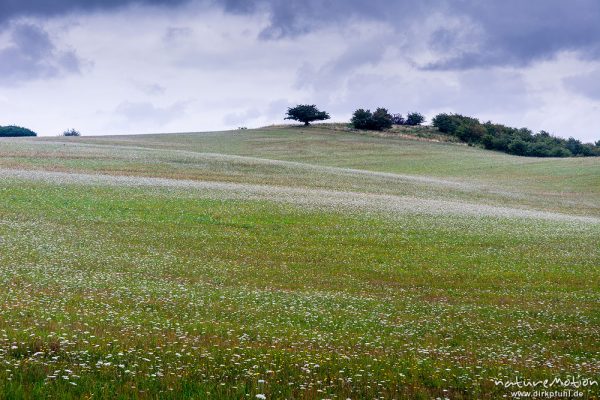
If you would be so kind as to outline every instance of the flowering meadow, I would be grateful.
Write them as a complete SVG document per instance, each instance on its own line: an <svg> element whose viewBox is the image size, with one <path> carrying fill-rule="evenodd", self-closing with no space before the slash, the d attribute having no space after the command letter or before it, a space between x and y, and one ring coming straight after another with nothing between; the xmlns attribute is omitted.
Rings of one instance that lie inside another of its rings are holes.
<svg viewBox="0 0 600 400"><path fill-rule="evenodd" d="M496 382L565 378L600 380L600 195L591 183L600 181L598 160L543 160L529 166L520 158L488 154L465 146L369 137L346 138L344 133L312 131L303 138L297 132L249 131L241 133L98 138L10 140L0 146L0 399L446 399L491 399L510 396L511 390ZM455 146L465 163L441 155L437 165L418 165L417 159L430 160ZM598 384L579 388L586 399L600 396ZM374 161L380 139L398 146L384 149L380 162ZM514 172L514 183L495 169ZM308 151L291 151L302 143ZM356 158L346 156L354 148Z"/></svg>

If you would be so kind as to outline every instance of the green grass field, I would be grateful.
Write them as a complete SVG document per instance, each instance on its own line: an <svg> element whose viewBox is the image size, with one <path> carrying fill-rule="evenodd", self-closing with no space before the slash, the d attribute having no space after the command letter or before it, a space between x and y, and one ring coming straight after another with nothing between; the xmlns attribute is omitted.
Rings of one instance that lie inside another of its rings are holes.
<svg viewBox="0 0 600 400"><path fill-rule="evenodd" d="M226 132L102 137L5 139L0 142L0 399L285 399L392 399L411 398L488 399L508 397L517 389L498 386L495 381L551 381L555 378L600 381L600 158L537 159L516 157L452 143L432 142L436 137L426 127L417 132L422 140L355 133L323 125L309 128L282 127ZM579 388L585 399L599 397L599 384Z"/></svg>

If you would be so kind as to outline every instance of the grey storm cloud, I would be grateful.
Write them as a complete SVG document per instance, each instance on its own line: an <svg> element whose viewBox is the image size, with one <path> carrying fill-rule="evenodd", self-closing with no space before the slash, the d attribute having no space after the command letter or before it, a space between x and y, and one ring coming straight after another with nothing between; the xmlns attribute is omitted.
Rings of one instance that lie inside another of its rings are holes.
<svg viewBox="0 0 600 400"><path fill-rule="evenodd" d="M23 81L55 77L64 73L80 73L81 62L76 53L70 50L64 51L57 49L46 31L36 25L23 23L12 27L10 34L10 45L0 49L0 83L13 85Z"/></svg>
<svg viewBox="0 0 600 400"><path fill-rule="evenodd" d="M455 7L450 9L452 13L469 19L481 28L481 36L474 38L478 50L461 54L428 66L433 69L461 69L501 65L524 66L532 62L551 58L561 51L577 51L582 58L596 60L600 59L600 2L593 0L572 0L568 1L554 0L505 0L501 1L483 0L455 2ZM441 41L449 39L441 35Z"/></svg>
<svg viewBox="0 0 600 400"><path fill-rule="evenodd" d="M389 22L394 24L401 23L415 17L423 15L435 5L436 1L428 0L332 0L328 1L312 0L225 0L221 3L226 11L243 14L259 12L267 12L270 17L270 24L261 32L260 37L264 39L276 39L304 34L321 28L346 22L350 20L369 20Z"/></svg>
<svg viewBox="0 0 600 400"><path fill-rule="evenodd" d="M524 66L534 61L551 58L561 51L577 51L583 58L600 59L600 2L596 0L505 0L501 1L493 0L336 0L325 2L314 0L293 1L279 0L229 0L225 2L225 10L244 13L266 10L270 15L270 25L262 32L261 37L270 39L302 34L317 28L354 20L369 20L386 22L399 31L403 31L409 23L417 22L425 16L437 12L447 16L465 19L479 28L479 34L471 39L476 50L452 55L423 67L430 69L463 69L501 65ZM452 48L457 35L452 30L442 29L432 36L430 45L442 51Z"/></svg>
<svg viewBox="0 0 600 400"><path fill-rule="evenodd" d="M372 21L385 23L399 32L404 32L409 24L419 23L424 17L436 13L447 16L461 18L478 28L478 33L469 38L461 38L471 42L467 50L455 50L458 26L452 29L441 29L432 35L428 44L439 53L439 59L420 66L424 69L455 70L494 66L524 66L536 61L551 58L562 51L575 51L584 59L600 60L600 1L594 0L428 0L192 0L53 0L3 0L0 4L0 23L21 16L51 17L66 13L109 10L133 4L173 7L186 3L198 3L212 5L232 14L247 14L266 13L270 21L260 34L260 39L273 40L301 35L323 28L344 24L350 21Z"/></svg>
<svg viewBox="0 0 600 400"><path fill-rule="evenodd" d="M171 6L187 2L186 0L54 0L50 1L46 0L3 0L0 3L0 24L13 18L26 16L39 17L51 17L73 12L100 11L120 8L132 4L141 4Z"/></svg>

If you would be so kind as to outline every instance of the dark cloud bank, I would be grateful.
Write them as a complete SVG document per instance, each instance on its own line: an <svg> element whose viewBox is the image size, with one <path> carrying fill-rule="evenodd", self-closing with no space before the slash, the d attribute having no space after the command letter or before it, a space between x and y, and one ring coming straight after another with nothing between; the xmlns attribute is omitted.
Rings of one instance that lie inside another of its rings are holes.
<svg viewBox="0 0 600 400"><path fill-rule="evenodd" d="M292 1L278 0L267 1L259 0L227 0L224 4L225 9L233 12L244 13L266 10L270 13L271 23L261 34L261 38L276 39L281 37L298 35L325 26L344 23L350 20L369 20L386 22L401 32L410 23L436 12L449 16L462 18L472 23L480 30L478 36L470 38L476 47L475 51L465 52L426 66L431 69L462 69L502 65L523 66L535 61L551 58L560 51L575 51L587 59L600 59L600 2L596 0L504 0L500 1L494 0L407 0L403 1L389 0L342 0L325 2L318 0ZM450 29L441 28L432 37L430 46L440 49L450 49L456 45L457 33Z"/></svg>
<svg viewBox="0 0 600 400"><path fill-rule="evenodd" d="M186 0L147 0L139 1L117 0L17 0L3 0L0 4L0 23L9 21L14 18L26 16L41 17L52 17L74 12L88 12L109 10L123 7L132 4L160 5L165 6L174 6L186 2Z"/></svg>
<svg viewBox="0 0 600 400"><path fill-rule="evenodd" d="M401 31L409 23L432 13L437 13L464 18L479 27L480 33L472 39L475 45L475 50L458 54L423 67L433 69L460 69L504 65L523 66L533 61L550 58L560 51L577 51L583 58L596 60L600 58L600 2L596 0L454 0L332 0L328 1L314 0L199 0L204 4L210 4L236 14L249 14L263 12L270 14L270 23L259 36L263 39L276 39L296 36L324 27L345 23L351 20L368 20L385 22ZM0 6L0 23L4 24L11 19L24 16L51 17L67 13L88 12L110 10L133 4L172 7L191 2L188 0L145 0L141 1L105 0L3 0ZM452 48L458 35L452 30L440 29L432 38L431 46L438 48Z"/></svg>

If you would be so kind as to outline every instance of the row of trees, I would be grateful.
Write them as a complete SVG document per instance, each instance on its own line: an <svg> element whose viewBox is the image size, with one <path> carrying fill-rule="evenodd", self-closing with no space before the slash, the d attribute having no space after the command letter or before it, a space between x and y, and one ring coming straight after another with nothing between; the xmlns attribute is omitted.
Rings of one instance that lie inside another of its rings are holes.
<svg viewBox="0 0 600 400"><path fill-rule="evenodd" d="M377 130L379 131L391 128L393 124L393 118L385 108L378 108L373 113L369 110L359 109L354 112L351 121L353 128L365 130Z"/></svg>
<svg viewBox="0 0 600 400"><path fill-rule="evenodd" d="M382 130L391 128L394 125L405 125L414 126L421 125L425 120L424 116L417 112L408 113L406 119L400 114L390 114L386 108L378 108L373 112L363 109L359 109L354 112L351 122L355 129L374 130ZM321 111L314 105L296 105L298 106L288 108L285 120L293 120L301 122L306 126L315 121L320 121L330 119L329 113Z"/></svg>
<svg viewBox="0 0 600 400"><path fill-rule="evenodd" d="M392 116L393 124L396 125L419 126L425 122L425 117L421 114L417 112L408 112L406 119L400 114L393 114Z"/></svg>
<svg viewBox="0 0 600 400"><path fill-rule="evenodd" d="M575 138L564 139L553 136L543 130L535 134L527 128L515 128L489 122L481 123L478 119L458 114L449 114L443 113L436 116L432 121L433 125L441 132L458 138L465 143L480 145L489 150L495 150L522 156L547 157L596 156L600 156L600 140L594 144L589 143L585 144Z"/></svg>
<svg viewBox="0 0 600 400"><path fill-rule="evenodd" d="M575 138L564 139L553 136L543 130L535 134L527 128L515 128L489 122L481 123L478 119L458 114L451 114L443 113L437 115L431 122L442 133L454 136L471 145L479 145L490 150L495 150L522 156L547 157L596 156L600 156L600 140L595 143L583 143ZM367 109L359 109L354 112L351 121L353 128L367 130L383 130L388 129L395 125L408 125L412 126L421 125L426 119L419 113L408 113L406 119L400 114L390 114L387 109L379 107L373 112ZM299 121L307 125L314 121L330 119L329 113L320 110L314 105L299 105L288 109L286 119Z"/></svg>
<svg viewBox="0 0 600 400"><path fill-rule="evenodd" d="M12 125L7 126L0 126L0 137L29 137L38 136L35 132L26 128L21 127Z"/></svg>
<svg viewBox="0 0 600 400"><path fill-rule="evenodd" d="M386 108L377 108L375 112L369 111L371 110L359 109L354 112L351 121L353 127L357 129L370 130L379 130L379 131L391 128L394 125L403 125L414 126L421 125L425 120L424 116L417 112L408 113L406 119L400 114L390 114Z"/></svg>

